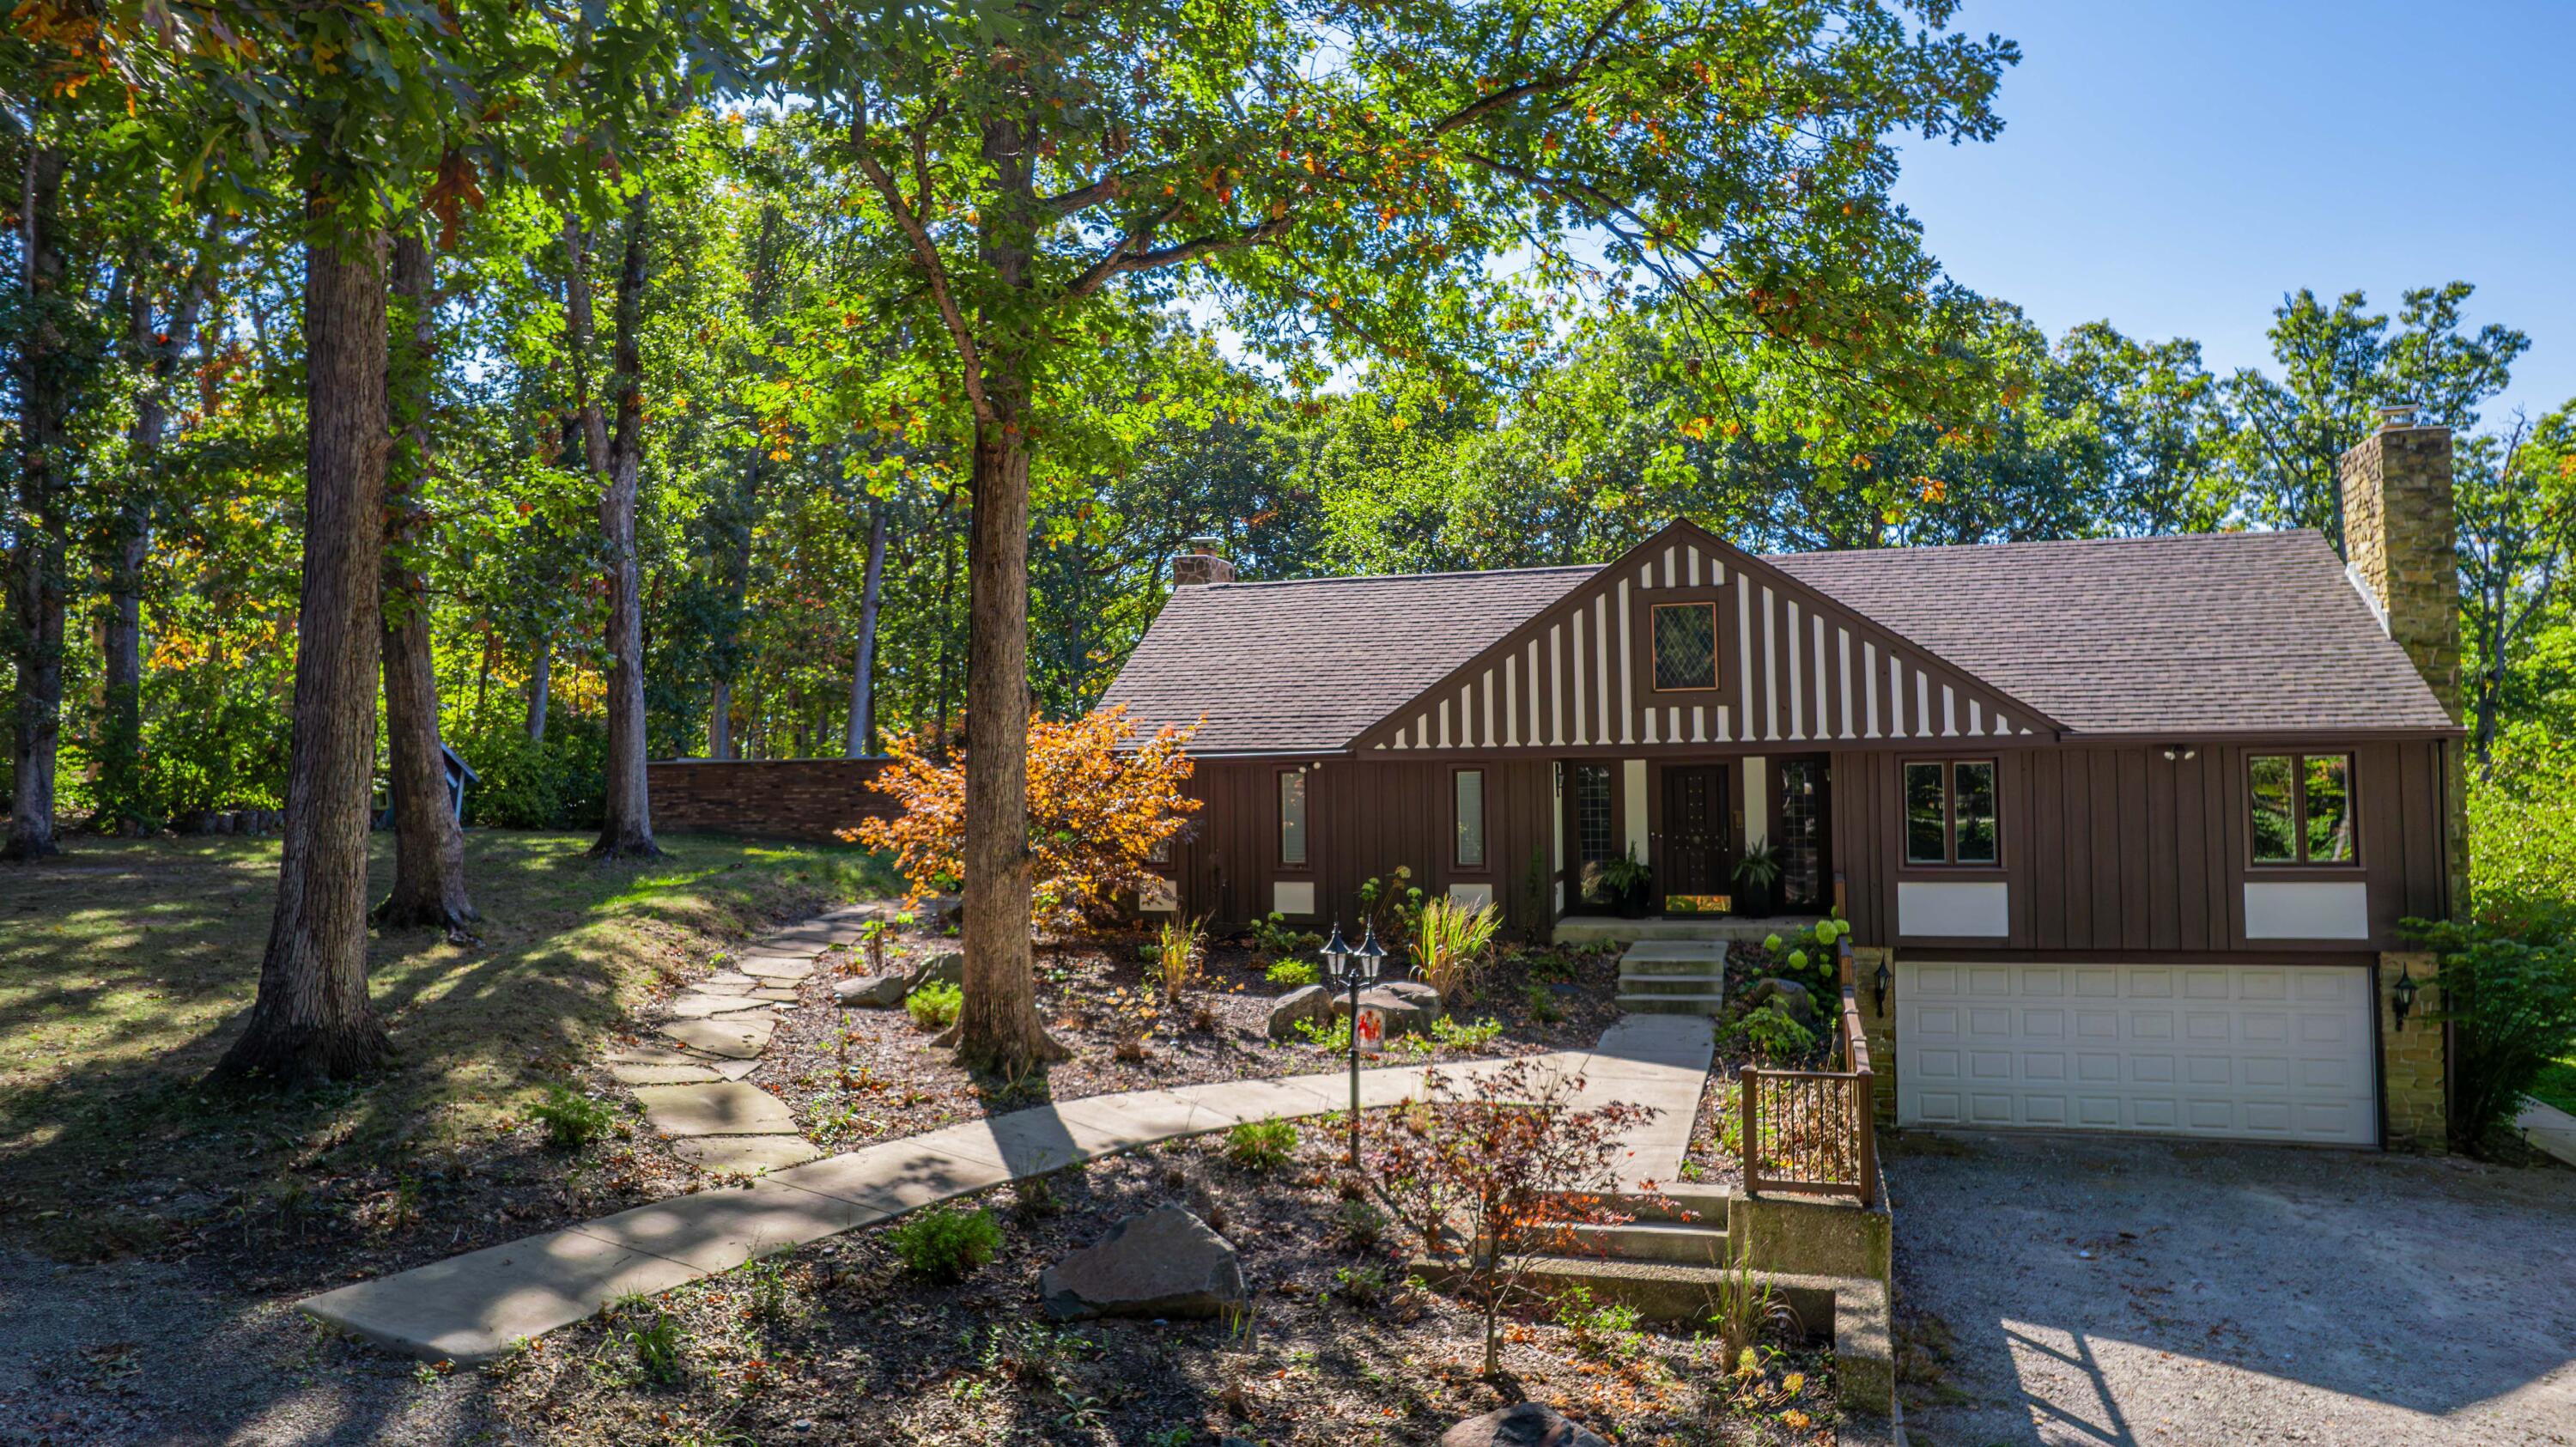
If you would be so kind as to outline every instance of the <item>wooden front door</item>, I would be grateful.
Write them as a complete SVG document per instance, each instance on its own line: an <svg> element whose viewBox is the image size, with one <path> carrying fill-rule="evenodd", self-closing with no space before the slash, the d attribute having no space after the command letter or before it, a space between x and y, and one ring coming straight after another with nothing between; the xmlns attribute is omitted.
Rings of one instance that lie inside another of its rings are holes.
<svg viewBox="0 0 2576 1447"><path fill-rule="evenodd" d="M1674 912L1670 897L1727 895L1732 830L1728 796L1728 765L1697 766L1666 766L1662 772L1661 840L1655 867L1655 893L1667 912Z"/></svg>

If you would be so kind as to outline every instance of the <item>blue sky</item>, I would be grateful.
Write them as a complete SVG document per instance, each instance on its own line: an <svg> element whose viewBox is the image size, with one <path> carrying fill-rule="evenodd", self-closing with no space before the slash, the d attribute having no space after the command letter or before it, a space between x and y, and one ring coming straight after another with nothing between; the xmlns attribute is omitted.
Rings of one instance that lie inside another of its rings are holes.
<svg viewBox="0 0 2576 1447"><path fill-rule="evenodd" d="M1966 0L1955 26L2019 41L2024 60L2006 75L1998 102L2005 134L1986 145L1909 144L1897 195L1925 226L1928 247L1962 283L2016 303L2051 333L2104 317L2132 337L2197 337L2216 371L2269 362L2264 332L2283 293L2305 284L2326 295L2361 288L2376 310L2394 311L2401 289L2463 278L2477 285L2469 322L2505 321L2533 337L2507 398L2486 414L2492 425L2516 402L2539 414L2576 396L2576 90L2566 71L2576 47L2576 4L2568 0L2450 0L2402 5L2383 0Z"/></svg>

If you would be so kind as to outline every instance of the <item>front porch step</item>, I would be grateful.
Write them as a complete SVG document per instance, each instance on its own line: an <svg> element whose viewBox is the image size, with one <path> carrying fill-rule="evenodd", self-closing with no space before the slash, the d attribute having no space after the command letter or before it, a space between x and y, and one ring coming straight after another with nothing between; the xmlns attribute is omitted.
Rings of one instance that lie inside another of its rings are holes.
<svg viewBox="0 0 2576 1447"><path fill-rule="evenodd" d="M1731 916L1627 919L1614 916L1570 915L1558 919L1552 932L1555 944L1633 943L1643 941L1685 941L1759 943L1775 932L1786 938L1817 922L1814 916L1735 917Z"/></svg>
<svg viewBox="0 0 2576 1447"><path fill-rule="evenodd" d="M1618 982L1621 993L1722 994L1725 981L1723 974L1642 974L1623 971Z"/></svg>
<svg viewBox="0 0 2576 1447"><path fill-rule="evenodd" d="M1717 994L1623 993L1615 998L1624 1012L1640 1014L1693 1014L1713 1017L1721 1013L1724 1007L1723 995Z"/></svg>
<svg viewBox="0 0 2576 1447"><path fill-rule="evenodd" d="M1621 956L1623 971L1634 973L1692 974L1709 972L1722 966L1728 951L1728 943L1721 941L1648 941L1631 945Z"/></svg>
<svg viewBox="0 0 2576 1447"><path fill-rule="evenodd" d="M1722 1267L1732 1263L1726 1253L1728 1237L1722 1215L1716 1228L1641 1220L1615 1225L1578 1225L1565 1228L1566 1245L1577 1248L1569 1254L1598 1256L1610 1260Z"/></svg>

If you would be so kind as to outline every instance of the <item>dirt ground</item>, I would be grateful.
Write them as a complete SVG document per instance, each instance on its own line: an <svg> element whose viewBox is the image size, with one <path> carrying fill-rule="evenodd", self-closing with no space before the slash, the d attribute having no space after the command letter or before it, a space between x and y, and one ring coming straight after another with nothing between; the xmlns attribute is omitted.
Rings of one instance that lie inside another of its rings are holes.
<svg viewBox="0 0 2576 1447"><path fill-rule="evenodd" d="M1987 1447L1991 1444L2322 1444L2508 1447L2576 1443L2576 1172L2428 1158L2214 1143L1910 1133L1884 1150L1896 1227L1901 1373L1909 1435L1921 1447Z"/></svg>

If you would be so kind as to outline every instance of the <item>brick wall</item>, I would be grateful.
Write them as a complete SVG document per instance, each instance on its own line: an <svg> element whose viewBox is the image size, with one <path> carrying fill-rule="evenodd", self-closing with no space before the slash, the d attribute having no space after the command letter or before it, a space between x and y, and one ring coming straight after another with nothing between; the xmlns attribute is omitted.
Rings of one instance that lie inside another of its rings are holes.
<svg viewBox="0 0 2576 1447"><path fill-rule="evenodd" d="M2427 1018L2438 1011L2438 990L2429 982L2438 964L2437 956L2424 952L2391 952L2380 956L2378 1013L2382 1077L2385 1085L2388 1147L2393 1150L2443 1151L2447 1148L2446 1033L2443 1026ZM2402 974L2410 974L2418 987L2411 1013L2403 1029L2396 1028L2391 1008L2395 986Z"/></svg>
<svg viewBox="0 0 2576 1447"><path fill-rule="evenodd" d="M817 759L752 761L668 760L648 763L651 817L656 831L718 833L833 843L836 829L855 827L862 819L894 813L893 805L869 785L884 763L882 759Z"/></svg>
<svg viewBox="0 0 2576 1447"><path fill-rule="evenodd" d="M1897 1098L1897 1064L1893 1020L1896 999L1892 989L1883 1013L1876 1004L1873 979L1882 963L1889 966L1893 975L1894 950L1888 947L1858 946L1853 947L1855 992L1863 1020L1863 1032L1869 1047L1873 1077L1873 1106L1875 1117L1882 1126L1894 1127Z"/></svg>

